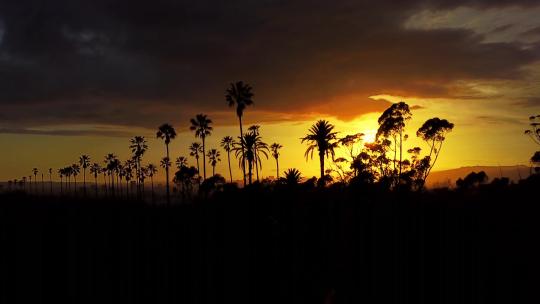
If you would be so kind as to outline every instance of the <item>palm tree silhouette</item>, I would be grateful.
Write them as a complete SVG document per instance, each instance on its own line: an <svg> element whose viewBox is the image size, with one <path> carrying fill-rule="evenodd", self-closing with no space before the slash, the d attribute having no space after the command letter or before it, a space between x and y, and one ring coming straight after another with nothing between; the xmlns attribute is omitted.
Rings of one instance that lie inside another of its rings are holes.
<svg viewBox="0 0 540 304"><path fill-rule="evenodd" d="M160 166L166 170L171 167L171 163L169 157L163 157L160 162ZM170 200L168 196L167 200L167 204L170 205Z"/></svg>
<svg viewBox="0 0 540 304"><path fill-rule="evenodd" d="M183 156L180 156L176 158L175 163L178 170L180 170L182 168L187 166L188 164L187 158Z"/></svg>
<svg viewBox="0 0 540 304"><path fill-rule="evenodd" d="M207 155L209 159L209 163L210 163L213 169L212 174L212 176L215 176L215 167L217 164L217 163L221 161L220 156L220 152L216 149L210 149Z"/></svg>
<svg viewBox="0 0 540 304"><path fill-rule="evenodd" d="M84 195L86 195L86 169L90 164L90 157L87 155L81 155L79 159L79 164L82 168L83 170L83 183Z"/></svg>
<svg viewBox="0 0 540 304"><path fill-rule="evenodd" d="M53 191L52 186L52 175L53 169L51 168L48 169L49 176L50 192L51 196Z"/></svg>
<svg viewBox="0 0 540 304"><path fill-rule="evenodd" d="M529 117L530 123L530 129L526 130L525 134L531 137L531 138L535 143L540 145L540 115L534 115Z"/></svg>
<svg viewBox="0 0 540 304"><path fill-rule="evenodd" d="M153 164L149 163L151 164L148 164L146 168L147 168L147 172L149 177L150 177L151 181L151 189L152 201L154 201L154 188L153 177L158 171L157 172L157 167Z"/></svg>
<svg viewBox="0 0 540 304"><path fill-rule="evenodd" d="M91 174L95 177L94 178L95 184L94 182L95 194L97 198L98 192L98 185L97 180L98 176L101 172L102 169L100 165L96 163L93 163L90 167L89 169Z"/></svg>
<svg viewBox="0 0 540 304"><path fill-rule="evenodd" d="M248 178L249 184L252 184L252 174L254 162L257 157L259 165L261 160L259 153L263 154L268 158L268 148L266 143L262 142L262 138L254 133L247 133L239 140L242 142L234 147L235 155L239 160L239 164L241 167L242 163L248 163ZM256 150L258 153L255 153Z"/></svg>
<svg viewBox="0 0 540 304"><path fill-rule="evenodd" d="M253 97L252 88L249 84L239 81L235 83L231 83L229 88L226 91L226 100L230 107L236 106L236 113L239 120L240 132L240 141L242 151L242 155L244 152L243 142L242 139L243 135L242 122L243 113L246 107L253 104ZM245 161L241 165L243 174L243 178L244 186L246 185L246 178ZM244 161L247 157L243 156L240 158Z"/></svg>
<svg viewBox="0 0 540 304"><path fill-rule="evenodd" d="M124 177L126 181L126 197L129 198L130 190L130 181L132 180L133 176L133 168L135 164L133 159L129 159L125 161L123 166L124 172Z"/></svg>
<svg viewBox="0 0 540 304"><path fill-rule="evenodd" d="M248 128L248 131L257 135L260 135L259 129L260 131L260 125L253 125ZM257 181L259 181L259 165L257 159L257 157L255 157L254 162L255 169ZM255 155L257 155L258 154L257 149L257 147L255 147L254 150Z"/></svg>
<svg viewBox="0 0 540 304"><path fill-rule="evenodd" d="M58 169L57 171L59 175L60 179L61 184L60 182L61 190L60 188L61 192L61 196L63 193L63 185L64 169L62 168Z"/></svg>
<svg viewBox="0 0 540 304"><path fill-rule="evenodd" d="M279 150L284 147L281 144L277 143L273 143L270 147L271 152L276 161L276 180L280 179L279 178L279 157L280 153Z"/></svg>
<svg viewBox="0 0 540 304"><path fill-rule="evenodd" d="M325 172L324 159L330 155L335 156L334 150L337 146L336 139L337 132L333 132L335 126L324 120L319 120L310 128L307 136L301 138L301 143L308 142L308 147L305 153L306 160L309 156L313 159L313 154L316 148L318 150L320 165L320 176L321 180L324 180Z"/></svg>
<svg viewBox="0 0 540 304"><path fill-rule="evenodd" d="M300 182L301 178L301 174L299 170L295 168L290 168L284 172L285 177L284 179L286 184L289 185L296 185Z"/></svg>
<svg viewBox="0 0 540 304"><path fill-rule="evenodd" d="M157 131L156 136L158 138L163 139L166 146L166 158L169 159L169 145L170 141L176 138L176 133L174 128L170 124L166 123L160 126ZM167 203L171 202L170 201L170 197L169 174L169 167L165 167L166 175L166 191Z"/></svg>
<svg viewBox="0 0 540 304"><path fill-rule="evenodd" d="M33 187L35 192L37 192L36 189L37 189L36 184L37 180L37 176L38 172L39 172L37 168L33 168L32 171L32 172L34 176L34 183ZM31 181L31 178L30 176L30 180ZM30 182L30 184L32 183Z"/></svg>
<svg viewBox="0 0 540 304"><path fill-rule="evenodd" d="M105 156L106 171L108 174L110 179L109 180L110 187L112 196L114 196L115 192L114 191L114 172L116 169L119 163L117 156L111 153L110 153Z"/></svg>
<svg viewBox="0 0 540 304"><path fill-rule="evenodd" d="M80 172L80 166L77 164L73 164L71 167L71 173L73 174L74 178L75 195L77 192L77 176Z"/></svg>
<svg viewBox="0 0 540 304"><path fill-rule="evenodd" d="M229 171L230 177L230 181L232 184L232 172L230 158L230 153L232 150L235 142L233 138L230 136L225 136L222 140L220 144L223 149L227 152L228 162Z"/></svg>
<svg viewBox="0 0 540 304"><path fill-rule="evenodd" d="M206 115L202 114L197 114L196 117L190 120L191 123L190 130L195 132L195 137L201 138L202 142L203 166L203 178L206 179L206 171L205 139L208 136L210 136L213 129L210 125L212 122Z"/></svg>
<svg viewBox="0 0 540 304"><path fill-rule="evenodd" d="M197 165L197 174L200 176L199 156L199 152L200 154L202 152L202 148L201 144L197 142L193 142L189 147L190 152L190 156L191 156L195 157Z"/></svg>
<svg viewBox="0 0 540 304"><path fill-rule="evenodd" d="M141 191L140 187L142 174L141 171L142 170L141 163L142 157L148 148L147 143L144 137L142 136L136 136L131 139L130 144L130 148L134 159L136 163L136 171L138 179L138 190Z"/></svg>

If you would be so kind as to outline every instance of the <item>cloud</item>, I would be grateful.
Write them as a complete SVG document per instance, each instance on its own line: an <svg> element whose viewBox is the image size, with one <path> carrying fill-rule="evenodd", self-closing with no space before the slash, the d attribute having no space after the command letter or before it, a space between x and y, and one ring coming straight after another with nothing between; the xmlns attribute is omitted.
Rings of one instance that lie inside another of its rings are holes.
<svg viewBox="0 0 540 304"><path fill-rule="evenodd" d="M255 105L247 112L271 121L309 114L327 114L348 120L365 113L384 110L388 102L369 100L369 96L381 94L424 97L451 97L455 95L455 82L470 80L522 79L524 67L540 59L537 46L525 48L520 42L484 43L483 37L473 30L464 28L408 28L404 25L410 17L425 10L449 10L463 6L504 9L508 5L534 5L535 1L381 1L376 4L360 1L342 1L335 3L324 1L246 1L219 3L208 1L114 1L97 0L89 2L28 0L0 4L0 28L3 32L0 47L0 101L0 127L23 130L27 127L76 123L107 124L152 128L164 121L183 122L197 112L210 113L224 123L235 123L234 113L227 119L222 113L229 111L224 100L224 90L231 81L244 79L255 87Z"/></svg>

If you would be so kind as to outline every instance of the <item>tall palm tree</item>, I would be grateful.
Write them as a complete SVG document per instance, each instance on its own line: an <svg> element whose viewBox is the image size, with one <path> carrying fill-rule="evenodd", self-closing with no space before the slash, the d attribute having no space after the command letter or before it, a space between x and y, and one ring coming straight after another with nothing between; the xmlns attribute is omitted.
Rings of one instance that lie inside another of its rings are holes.
<svg viewBox="0 0 540 304"><path fill-rule="evenodd" d="M157 131L156 136L158 138L163 139L166 147L166 158L170 160L169 153L169 144L172 140L176 138L176 134L175 130L171 124L165 123L160 126ZM167 203L170 203L170 197L169 174L169 166L167 166L166 168L165 166L166 176L166 191Z"/></svg>
<svg viewBox="0 0 540 304"><path fill-rule="evenodd" d="M34 186L34 191L37 192L36 190L37 188L36 189L37 176L38 172L39 172L37 168L33 168L32 171L32 172L34 176L34 183L33 188ZM30 179L31 181L31 176Z"/></svg>
<svg viewBox="0 0 540 304"><path fill-rule="evenodd" d="M105 166L106 171L110 178L109 180L109 184L111 191L112 196L114 196L114 172L116 169L119 163L117 156L111 153L110 153L105 156L105 160L106 168Z"/></svg>
<svg viewBox="0 0 540 304"><path fill-rule="evenodd" d="M95 190L95 194L97 198L98 192L98 185L97 180L98 176L101 172L102 169L100 165L96 163L94 163L89 167L90 172L94 177L95 185L94 183Z"/></svg>
<svg viewBox="0 0 540 304"><path fill-rule="evenodd" d="M160 162L160 166L166 170L167 171L171 167L171 163L169 157L163 157ZM167 193L167 204L170 205L170 200L169 193Z"/></svg>
<svg viewBox="0 0 540 304"><path fill-rule="evenodd" d="M190 156L192 156L196 158L197 166L197 174L200 175L199 156L199 152L200 154L202 152L202 148L201 144L197 142L193 142L189 147L190 152Z"/></svg>
<svg viewBox="0 0 540 304"><path fill-rule="evenodd" d="M82 167L83 171L83 185L84 193L86 196L86 169L90 164L90 157L87 155L81 155L79 159L79 165Z"/></svg>
<svg viewBox="0 0 540 304"><path fill-rule="evenodd" d="M248 163L248 178L249 184L252 184L252 176L253 168L256 158L260 166L261 161L260 154L261 154L268 158L268 147L266 143L262 142L261 137L253 133L247 133L239 140L242 142L234 147L235 155L239 160L239 164L241 167L242 163Z"/></svg>
<svg viewBox="0 0 540 304"><path fill-rule="evenodd" d="M148 176L150 177L151 181L151 191L152 199L154 202L154 188L153 177L158 171L157 172L157 167L153 164L148 164L146 168L147 170Z"/></svg>
<svg viewBox="0 0 540 304"><path fill-rule="evenodd" d="M126 197L129 198L130 188L130 181L131 181L133 177L133 173L134 161L133 159L129 159L125 161L123 166L124 172L124 176L126 183Z"/></svg>
<svg viewBox="0 0 540 304"><path fill-rule="evenodd" d="M60 179L61 184L60 182L61 190L60 188L61 192L61 196L63 193L63 185L64 169L62 168L58 169L57 171L59 175Z"/></svg>
<svg viewBox="0 0 540 304"><path fill-rule="evenodd" d="M260 125L253 125L248 128L249 133L250 132L253 133L258 136L259 135L260 135L259 129L260 131ZM255 169L257 181L259 181L259 166L257 160L255 157L254 162ZM254 153L257 154L257 147L255 147Z"/></svg>
<svg viewBox="0 0 540 304"><path fill-rule="evenodd" d="M281 144L277 143L273 143L270 147L271 152L276 161L276 180L280 179L279 178L279 158L280 154L279 150L284 147Z"/></svg>
<svg viewBox="0 0 540 304"><path fill-rule="evenodd" d="M208 136L210 136L213 129L210 125L212 124L212 120L209 119L206 115L202 114L197 114L196 117L190 120L191 123L190 130L195 132L195 136L198 138L201 138L202 142L203 168L203 178L206 179L206 171L205 139Z"/></svg>
<svg viewBox="0 0 540 304"><path fill-rule="evenodd" d="M305 137L301 138L302 143L306 142L308 143L308 147L305 153L306 160L310 155L313 159L313 154L316 148L318 150L320 165L320 177L322 181L325 175L324 164L325 157L327 157L330 155L334 156L334 150L337 146L336 139L337 132L334 132L334 126L325 120L319 120L309 129L309 133Z"/></svg>
<svg viewBox="0 0 540 304"><path fill-rule="evenodd" d="M216 149L213 149L209 150L207 155L209 159L209 163L210 163L213 169L212 174L212 176L215 176L215 167L217 164L217 163L221 161L220 156L221 156L219 151Z"/></svg>
<svg viewBox="0 0 540 304"><path fill-rule="evenodd" d="M249 84L239 81L235 83L231 83L229 88L226 91L226 100L230 108L236 106L236 113L239 120L240 132L240 143L242 146L242 155L244 152L243 142L242 139L243 135L242 122L243 113L246 107L253 104L253 95L252 88ZM241 168L242 167L244 187L246 184L246 176L245 163L242 163ZM243 155L241 158L244 160L246 159Z"/></svg>
<svg viewBox="0 0 540 304"><path fill-rule="evenodd" d="M227 152L228 162L229 171L230 177L230 181L232 184L232 173L230 157L230 153L232 150L235 142L233 138L230 136L225 136L222 140L220 144L223 149Z"/></svg>
<svg viewBox="0 0 540 304"><path fill-rule="evenodd" d="M50 192L51 196L53 191L52 186L52 175L53 169L51 168L48 169L49 176Z"/></svg>
<svg viewBox="0 0 540 304"><path fill-rule="evenodd" d="M74 177L74 181L75 193L77 193L77 176L80 172L80 166L77 164L73 164L71 167L71 173L72 173Z"/></svg>
<svg viewBox="0 0 540 304"><path fill-rule="evenodd" d="M136 171L138 179L137 178L139 187L141 182L140 177L142 176L141 173L141 168L142 170L141 163L142 157L148 148L147 142L143 136L134 136L130 141L130 147L132 154L132 156L136 163Z"/></svg>

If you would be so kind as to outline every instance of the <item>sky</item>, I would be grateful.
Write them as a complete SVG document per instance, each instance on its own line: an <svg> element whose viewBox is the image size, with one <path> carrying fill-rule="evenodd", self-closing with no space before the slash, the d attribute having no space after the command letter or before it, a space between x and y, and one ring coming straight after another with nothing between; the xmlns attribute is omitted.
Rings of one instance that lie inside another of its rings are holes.
<svg viewBox="0 0 540 304"><path fill-rule="evenodd" d="M156 127L165 122L171 123L180 135L171 144L172 156L188 155L188 145L196 139L189 129L189 118L203 112L213 120L214 132L208 139L208 148L216 148L223 135L239 136L235 110L228 107L224 97L226 89L232 81L243 80L254 86L254 104L245 111L244 125L261 124L261 135L267 143L279 142L283 145L280 168L298 168L307 176L317 175L319 162L305 159L300 139L317 119L328 119L342 135L363 132L370 141L377 129L377 118L392 102L405 101L412 107L413 117L406 131L412 136L406 145L427 147L413 136L423 121L433 117L446 118L456 126L448 137L435 170L476 165L506 165L525 164L538 147L523 134L530 115L540 113L540 2L495 0L327 1L308 0L296 1L269 0L251 1L144 1L0 0L0 181L30 175L31 168L58 168L75 163L81 154L89 154L93 160L102 163L104 155L112 152L124 159L129 157L129 138L139 134L147 137L150 148L143 162L158 163L165 150L163 143L155 138ZM275 176L275 161L263 161L263 176ZM216 172L226 175L227 156L222 150L222 160ZM233 159L233 174L240 179L237 161Z"/></svg>

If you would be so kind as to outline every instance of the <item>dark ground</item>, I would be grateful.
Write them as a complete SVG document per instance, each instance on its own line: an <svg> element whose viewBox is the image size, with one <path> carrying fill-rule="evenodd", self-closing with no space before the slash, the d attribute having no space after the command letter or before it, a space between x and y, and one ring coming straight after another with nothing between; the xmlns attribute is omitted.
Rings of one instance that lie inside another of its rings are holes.
<svg viewBox="0 0 540 304"><path fill-rule="evenodd" d="M325 303L539 303L538 243L539 221L538 184L507 187L489 187L465 192L441 191L425 193L383 193L346 189L270 191L256 188L219 194L212 199L171 207L153 207L134 202L95 201L82 199L30 197L23 194L5 194L0 197L0 303Z"/></svg>

